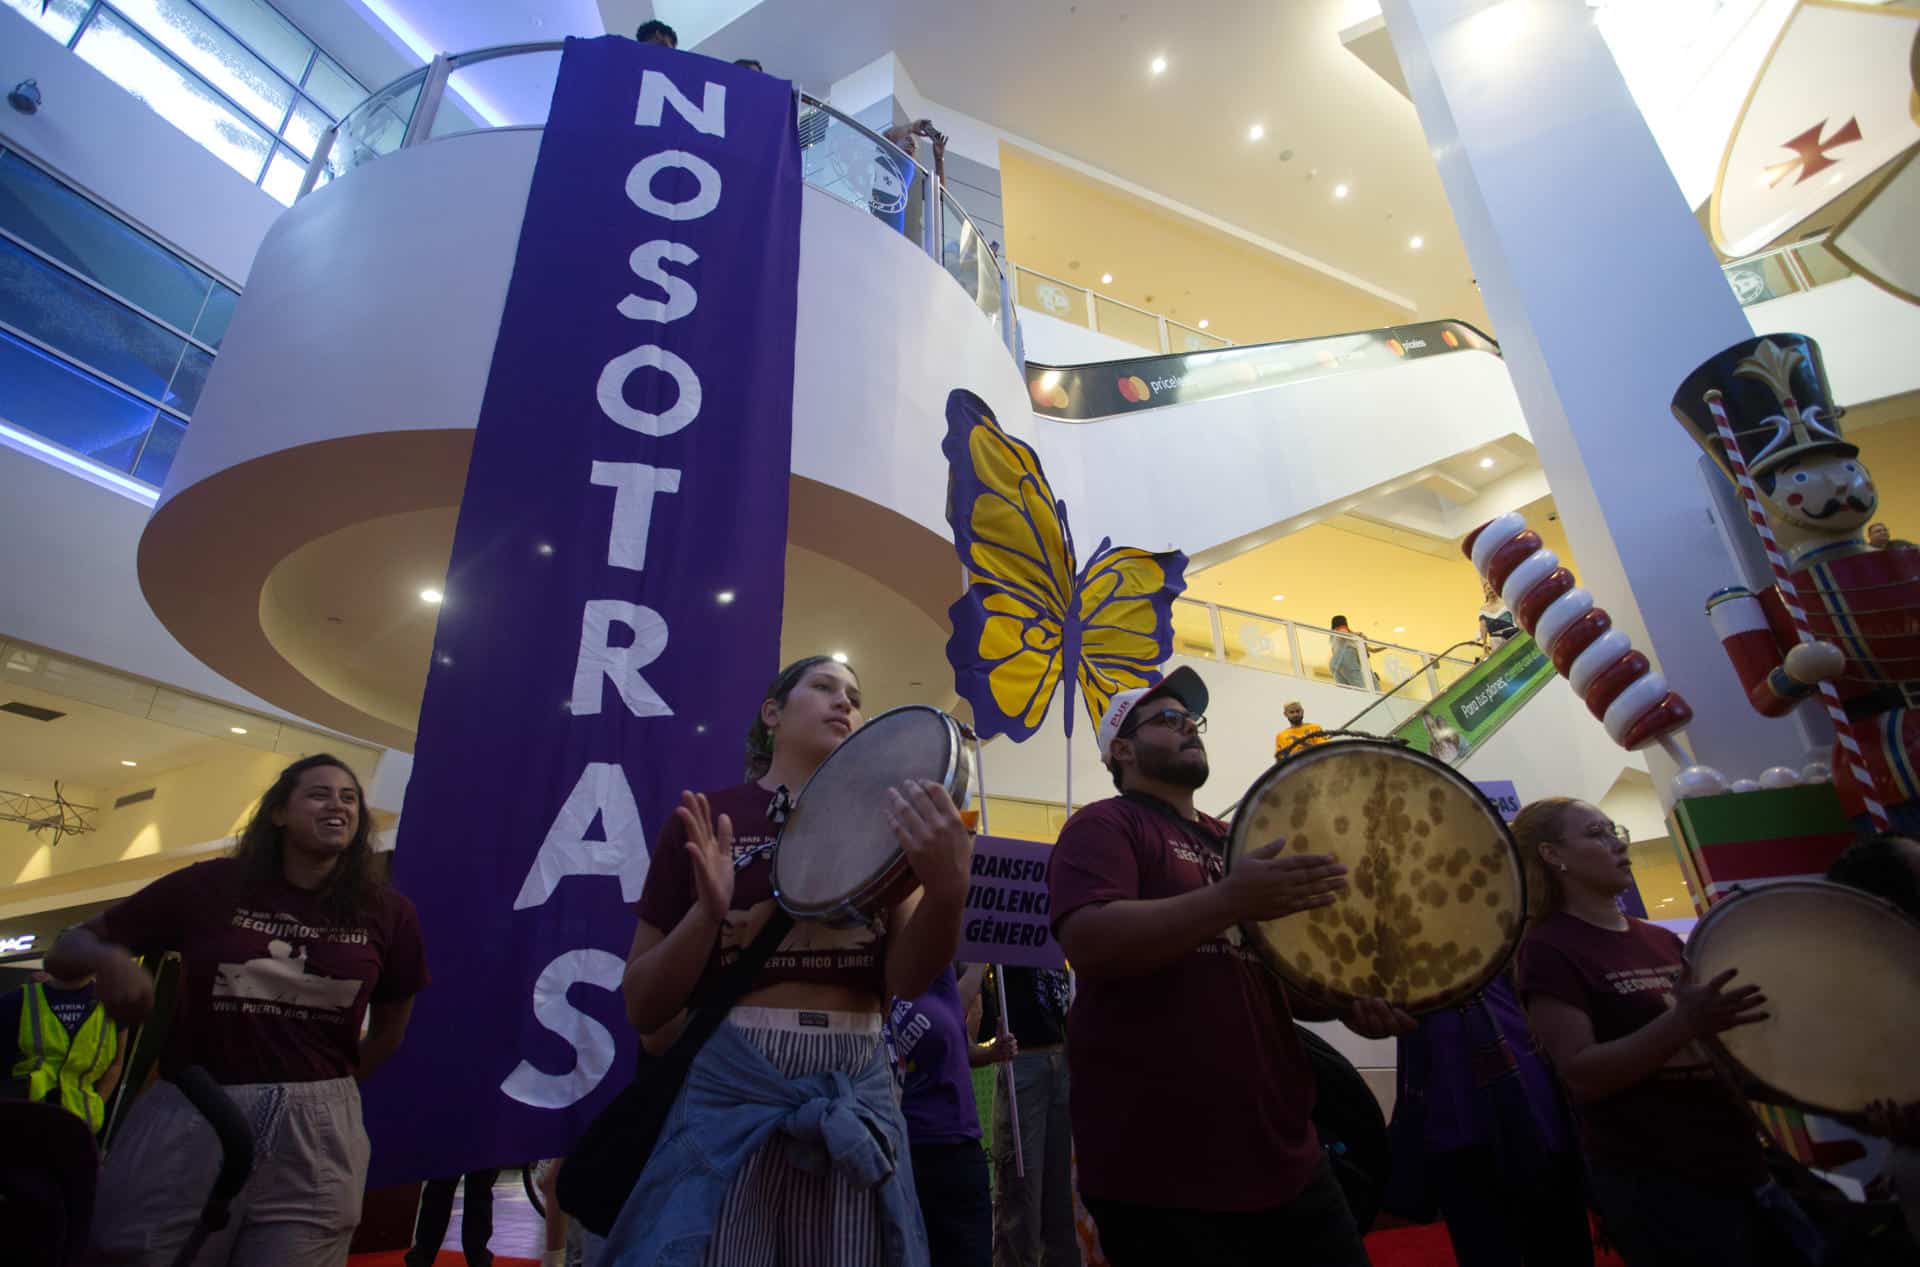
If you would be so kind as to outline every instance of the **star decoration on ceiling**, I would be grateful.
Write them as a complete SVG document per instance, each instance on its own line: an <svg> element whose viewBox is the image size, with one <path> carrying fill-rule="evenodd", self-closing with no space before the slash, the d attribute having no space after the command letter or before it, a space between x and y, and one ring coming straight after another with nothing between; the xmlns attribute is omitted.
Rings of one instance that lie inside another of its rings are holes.
<svg viewBox="0 0 1920 1267"><path fill-rule="evenodd" d="M1765 172L1769 177L1769 188L1777 188L1788 175L1799 169L1794 182L1796 186L1840 161L1828 156L1827 151L1861 140L1862 134L1856 118L1851 117L1832 136L1823 141L1820 136L1828 121L1824 119L1812 127L1783 143L1782 147L1795 153L1793 158L1766 167Z"/></svg>

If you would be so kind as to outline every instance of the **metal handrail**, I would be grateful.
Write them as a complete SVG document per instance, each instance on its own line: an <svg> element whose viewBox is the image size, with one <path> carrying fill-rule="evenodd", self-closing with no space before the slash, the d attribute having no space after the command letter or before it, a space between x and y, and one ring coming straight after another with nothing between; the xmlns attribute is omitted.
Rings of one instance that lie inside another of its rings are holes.
<svg viewBox="0 0 1920 1267"><path fill-rule="evenodd" d="M1359 722L1375 709L1381 706L1418 678L1423 677L1442 661L1450 658L1450 653L1462 647L1478 645L1478 639L1465 639L1430 657L1412 674L1388 691L1382 693L1357 714L1341 726L1341 730L1357 730ZM1438 696L1437 691L1435 697L1423 702L1423 707L1415 712L1411 717L1417 717L1432 707ZM1472 662L1454 661L1458 663L1466 663L1470 666Z"/></svg>
<svg viewBox="0 0 1920 1267"><path fill-rule="evenodd" d="M1293 627L1329 636L1341 636L1329 627L1315 626L1303 621L1254 612L1200 599L1181 598L1174 601L1200 605L1256 620ZM1369 636L1365 640L1368 645L1406 652L1422 659L1421 672L1447 657L1461 646L1477 644L1474 638L1453 645L1439 653L1429 653L1422 649L1385 641ZM1471 661L1457 660L1455 662L1470 665Z"/></svg>
<svg viewBox="0 0 1920 1267"><path fill-rule="evenodd" d="M401 75L372 93L321 133L295 201L313 192L326 169L339 134L370 110L399 97L418 83L420 87L396 149L411 148L433 139L433 130L451 75L466 67L508 57L564 51L565 41L540 41L496 45L454 54L438 53L428 65ZM921 249L943 267L947 266L943 220L949 201L976 238L979 256L990 263L999 282L1002 340L1018 362L1022 356L1012 267L990 248L990 240L956 197L941 197L946 188L935 170L920 164L883 134L795 87L795 102L825 115L862 136L873 145L924 172L926 199ZM503 130L510 125L491 125L481 130Z"/></svg>
<svg viewBox="0 0 1920 1267"><path fill-rule="evenodd" d="M1101 293L1088 286L1049 274L1027 265L1009 262L1006 268L1013 274L1024 273L1079 293L1088 299L1091 328L1099 332L1096 302L1109 304L1154 320L1160 327L1162 354L1172 350L1166 327L1174 326L1220 343L1218 348L1208 349L1216 351L1235 346L1235 340L1208 330L1204 330L1161 313L1157 313Z"/></svg>

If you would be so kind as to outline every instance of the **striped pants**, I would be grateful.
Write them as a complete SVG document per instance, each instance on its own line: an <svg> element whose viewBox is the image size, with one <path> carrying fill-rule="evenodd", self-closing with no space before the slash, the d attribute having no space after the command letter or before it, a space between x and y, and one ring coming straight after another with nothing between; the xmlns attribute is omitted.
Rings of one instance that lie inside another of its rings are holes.
<svg viewBox="0 0 1920 1267"><path fill-rule="evenodd" d="M881 1267L880 1210L871 1190L853 1188L833 1173L811 1174L790 1164L777 1134L755 1152L734 1179L723 1202L705 1260L708 1267ZM798 1012L788 1009L736 1007L727 1019L788 1078L834 1070L856 1074L872 1063L881 1040L880 1015L836 1012L806 1014L829 1019L828 1028L801 1027Z"/></svg>

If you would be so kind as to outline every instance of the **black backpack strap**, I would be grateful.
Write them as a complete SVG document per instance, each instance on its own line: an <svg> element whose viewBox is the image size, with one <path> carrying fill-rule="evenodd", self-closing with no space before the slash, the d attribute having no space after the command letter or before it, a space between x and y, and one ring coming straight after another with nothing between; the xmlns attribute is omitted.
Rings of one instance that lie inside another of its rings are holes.
<svg viewBox="0 0 1920 1267"><path fill-rule="evenodd" d="M692 1057L716 1029L738 1000L752 988L755 979L794 925L793 916L778 905L755 939L737 960L721 974L711 1001L690 1016L685 1030L663 1057L663 1061L675 1061L684 1047L686 1056L678 1064L682 1070L690 1064Z"/></svg>

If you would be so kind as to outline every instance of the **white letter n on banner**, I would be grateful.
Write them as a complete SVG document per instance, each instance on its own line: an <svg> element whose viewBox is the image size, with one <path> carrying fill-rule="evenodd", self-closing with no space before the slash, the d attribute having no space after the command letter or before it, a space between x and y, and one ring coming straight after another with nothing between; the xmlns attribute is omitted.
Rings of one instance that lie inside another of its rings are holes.
<svg viewBox="0 0 1920 1267"><path fill-rule="evenodd" d="M704 83L702 106L696 108L688 97L682 94L667 76L659 72L648 70L643 73L635 119L636 126L660 126L664 105L671 104L677 113L697 131L717 137L725 137L725 86L712 82Z"/></svg>
<svg viewBox="0 0 1920 1267"><path fill-rule="evenodd" d="M665 620L651 608L619 600L595 599L584 604L581 639L569 710L576 716L599 715L604 693L601 679L611 679L632 716L673 716L673 710L639 673L665 652L670 634ZM633 631L633 642L624 646L611 646L612 627L616 622Z"/></svg>
<svg viewBox="0 0 1920 1267"><path fill-rule="evenodd" d="M631 903L640 898L650 864L648 842L627 777L618 763L589 763L549 829L514 904L515 911L538 906L548 899L566 876L619 876L623 901ZM587 835L597 817L601 825L601 838L589 839Z"/></svg>
<svg viewBox="0 0 1920 1267"><path fill-rule="evenodd" d="M571 985L587 984L609 991L619 991L625 965L619 957L605 950L585 949L562 953L543 970L534 985L533 1012L539 1023L574 1047L576 1063L570 1073L546 1074L523 1059L501 1084L501 1090L513 1099L537 1108L558 1109L574 1104L594 1090L612 1065L616 1050L614 1037L602 1023L574 1008L566 996Z"/></svg>

